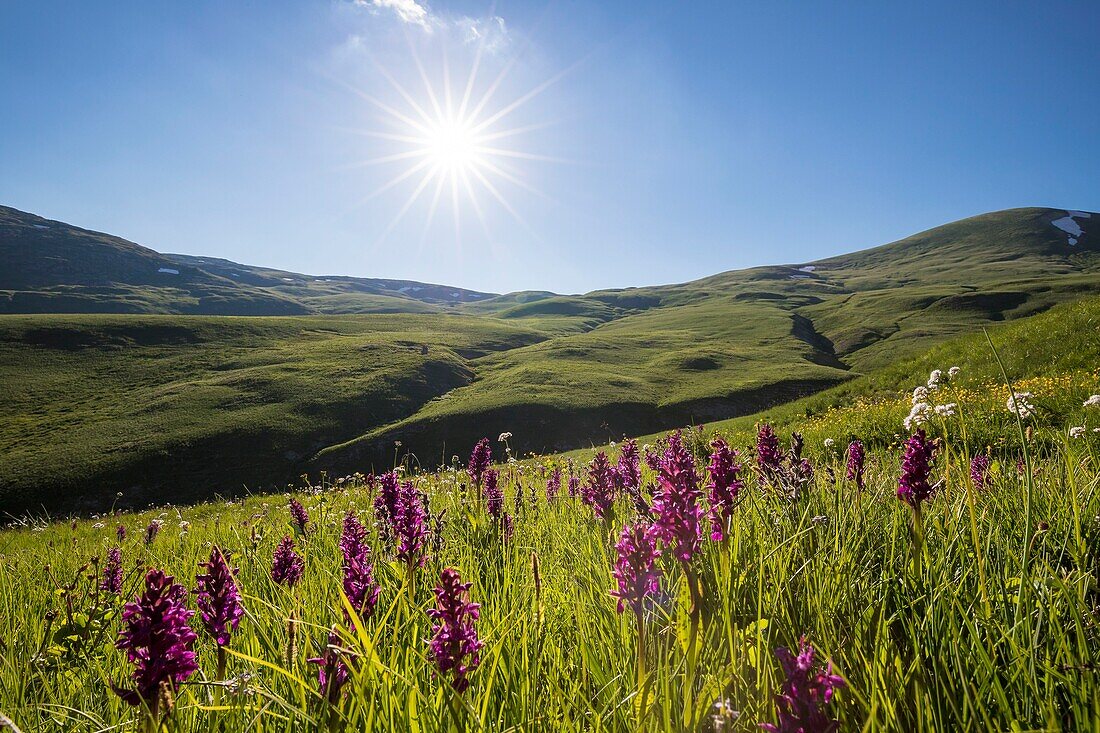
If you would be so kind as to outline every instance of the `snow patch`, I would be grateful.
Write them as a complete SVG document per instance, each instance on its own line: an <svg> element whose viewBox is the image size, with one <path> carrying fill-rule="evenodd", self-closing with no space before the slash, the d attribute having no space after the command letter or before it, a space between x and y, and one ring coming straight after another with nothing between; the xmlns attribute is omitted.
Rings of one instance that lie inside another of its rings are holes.
<svg viewBox="0 0 1100 733"><path fill-rule="evenodd" d="M285 277L281 279L286 282L294 282L293 278L287 278Z"/></svg>
<svg viewBox="0 0 1100 733"><path fill-rule="evenodd" d="M453 292L449 295L453 298L460 298L461 294L458 292Z"/></svg>
<svg viewBox="0 0 1100 733"><path fill-rule="evenodd" d="M1076 219L1091 219L1091 213L1073 210L1067 210L1067 216L1052 221L1053 225L1068 234L1068 244L1071 246L1075 245L1084 233Z"/></svg>
<svg viewBox="0 0 1100 733"><path fill-rule="evenodd" d="M801 280L812 279L811 275L803 274L793 274L788 277L791 279L797 280Z"/></svg>
<svg viewBox="0 0 1100 733"><path fill-rule="evenodd" d="M808 265L798 268L799 272L807 272L811 273L815 271L816 267L812 265Z"/></svg>
<svg viewBox="0 0 1100 733"><path fill-rule="evenodd" d="M230 276L233 277L240 277L239 273L230 273Z"/></svg>
<svg viewBox="0 0 1100 733"><path fill-rule="evenodd" d="M35 224L32 226L36 229L47 229L51 228L47 225L39 224Z"/></svg>
<svg viewBox="0 0 1100 733"><path fill-rule="evenodd" d="M398 289L399 292L406 293L410 291L415 292L425 289L420 286L404 286Z"/></svg>
<svg viewBox="0 0 1100 733"><path fill-rule="evenodd" d="M158 273L170 274L175 275L180 275L180 270L176 269L164 267L158 268Z"/></svg>

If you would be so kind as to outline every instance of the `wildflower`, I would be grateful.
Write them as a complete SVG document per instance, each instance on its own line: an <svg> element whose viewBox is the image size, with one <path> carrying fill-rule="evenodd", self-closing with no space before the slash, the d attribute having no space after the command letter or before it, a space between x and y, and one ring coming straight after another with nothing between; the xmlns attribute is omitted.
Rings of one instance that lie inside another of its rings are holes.
<svg viewBox="0 0 1100 733"><path fill-rule="evenodd" d="M354 512L349 512L345 518L340 544L343 555L343 591L351 606L359 617L368 617L372 615L381 589L373 577L373 566L369 561L370 552L365 540L366 532ZM345 617L349 616L345 608Z"/></svg>
<svg viewBox="0 0 1100 733"><path fill-rule="evenodd" d="M900 499L918 510L921 503L930 498L933 489L929 482L930 466L934 453L934 446L927 439L923 430L919 429L907 440L901 475L899 481L897 494Z"/></svg>
<svg viewBox="0 0 1100 733"><path fill-rule="evenodd" d="M984 489L987 485L989 477L989 470L991 463L990 457L985 454L978 454L971 459L970 466L970 477L974 488L979 490Z"/></svg>
<svg viewBox="0 0 1100 733"><path fill-rule="evenodd" d="M786 470L782 472L782 483L790 500L796 500L805 488L813 480L814 470L808 459L802 457L803 439L801 433L793 432L791 438L791 445L786 457L787 463Z"/></svg>
<svg viewBox="0 0 1100 733"><path fill-rule="evenodd" d="M611 595L618 599L617 612L621 614L628 607L640 618L643 611L643 605L647 597L658 592L661 572L656 563L661 554L657 544L657 534L652 526L644 522L640 522L632 526L627 526L623 528L619 541L616 545L617 557L615 568L612 573L618 585L617 589L612 591Z"/></svg>
<svg viewBox="0 0 1100 733"><path fill-rule="evenodd" d="M948 371L948 376L953 379L958 376L961 372L961 368L957 366L951 366Z"/></svg>
<svg viewBox="0 0 1100 733"><path fill-rule="evenodd" d="M458 571L452 568L444 568L441 574L440 585L434 589L436 606L426 612L433 622L428 659L436 664L441 675L452 675L451 683L454 690L461 693L469 687L468 675L478 667L483 644L478 638L474 623L479 617L479 605L468 600L471 583L462 583Z"/></svg>
<svg viewBox="0 0 1100 733"><path fill-rule="evenodd" d="M513 437L511 432L502 432L498 437L498 442L504 443Z"/></svg>
<svg viewBox="0 0 1100 733"><path fill-rule="evenodd" d="M415 489L414 484L410 481L404 483L398 501L396 514L394 520L394 530L399 542L397 557L411 567L423 565L426 546L425 541L428 536L426 502L425 497Z"/></svg>
<svg viewBox="0 0 1100 733"><path fill-rule="evenodd" d="M397 510L397 504L400 491L399 479L396 472L391 471L383 474L379 480L379 493L375 498L373 504L377 521L384 527L391 527Z"/></svg>
<svg viewBox="0 0 1100 733"><path fill-rule="evenodd" d="M218 647L224 647L228 645L232 634L236 629L244 612L240 602L240 596L234 576L238 570L230 568L225 552L214 544L208 561L200 566L207 572L197 576L197 603L204 628L214 639Z"/></svg>
<svg viewBox="0 0 1100 733"><path fill-rule="evenodd" d="M503 541L506 543L510 541L514 533L514 524L512 515L508 513L504 513L501 519L501 524L503 532Z"/></svg>
<svg viewBox="0 0 1100 733"><path fill-rule="evenodd" d="M163 520L159 519L153 519L147 526L144 533L144 544L148 546L155 540L163 524Z"/></svg>
<svg viewBox="0 0 1100 733"><path fill-rule="evenodd" d="M661 461L658 480L660 488L654 502L654 512L657 517L655 527L659 537L672 549L672 554L683 563L687 563L698 550L700 543L700 518L702 510L697 503L700 493L693 455L682 445L681 435L678 430L670 436L665 454Z"/></svg>
<svg viewBox="0 0 1100 733"><path fill-rule="evenodd" d="M93 529L103 529L106 525L102 522L97 522L93 524Z"/></svg>
<svg viewBox="0 0 1100 733"><path fill-rule="evenodd" d="M1085 435L1086 429L1084 426L1074 426L1069 428L1069 436L1072 438L1080 438Z"/></svg>
<svg viewBox="0 0 1100 733"><path fill-rule="evenodd" d="M934 408L934 412L939 416L944 418L953 417L956 413L957 403L947 403L942 405L936 405Z"/></svg>
<svg viewBox="0 0 1100 733"><path fill-rule="evenodd" d="M916 404L926 402L929 398L929 389L923 386L918 386L913 390L911 402L915 405Z"/></svg>
<svg viewBox="0 0 1100 733"><path fill-rule="evenodd" d="M756 445L757 453L756 460L760 471L759 482L762 486L777 477L781 469L781 455L778 437L768 423L762 423L758 430Z"/></svg>
<svg viewBox="0 0 1100 733"><path fill-rule="evenodd" d="M318 665L318 681L323 694L330 705L334 705L339 702L342 690L350 678L350 670L344 658L346 653L342 648L340 638L334 629L329 632L326 645L321 655L306 660L310 663Z"/></svg>
<svg viewBox="0 0 1100 733"><path fill-rule="evenodd" d="M934 369L930 375L927 384L927 388L931 391L936 391L941 387L941 383L943 379L943 372L938 369Z"/></svg>
<svg viewBox="0 0 1100 733"><path fill-rule="evenodd" d="M121 551L117 546L108 551L107 560L102 573L102 577L99 584L100 589L116 595L120 594L122 590L123 573L122 564Z"/></svg>
<svg viewBox="0 0 1100 733"><path fill-rule="evenodd" d="M125 541L127 534L127 529L125 525L119 524L116 529L116 536L119 544Z"/></svg>
<svg viewBox="0 0 1100 733"><path fill-rule="evenodd" d="M568 494L570 498L576 498L580 492L580 480L578 476L574 474L571 474L568 480Z"/></svg>
<svg viewBox="0 0 1100 733"><path fill-rule="evenodd" d="M733 513L734 503L742 486L739 476L742 467L737 461L738 453L729 446L721 437L714 439L711 444L712 451L708 468L709 478L707 485L709 513L711 528L711 541L722 541L725 537L725 532Z"/></svg>
<svg viewBox="0 0 1100 733"><path fill-rule="evenodd" d="M112 683L112 688L128 705L148 707L154 722L159 721L160 701L165 693L173 695L177 686L187 680L199 667L192 646L197 636L188 623L193 612L186 608L186 588L174 583L172 577L157 569L150 569L145 576L143 593L124 607L122 618L124 628L120 631L115 646L125 651L128 661L136 667L130 677L135 686L131 688L122 688Z"/></svg>
<svg viewBox="0 0 1100 733"><path fill-rule="evenodd" d="M640 470L640 455L636 440L630 439L623 442L615 470L615 475L618 488L631 492L637 489L641 483Z"/></svg>
<svg viewBox="0 0 1100 733"><path fill-rule="evenodd" d="M831 438L826 438L824 441L824 447L828 450L832 449L835 445L835 440Z"/></svg>
<svg viewBox="0 0 1100 733"><path fill-rule="evenodd" d="M1087 400L1083 402L1083 408L1100 408L1100 394L1095 395L1091 395Z"/></svg>
<svg viewBox="0 0 1100 733"><path fill-rule="evenodd" d="M933 408L927 403L921 402L914 403L908 416L903 422L904 427L908 430L912 430L925 424L928 422L928 413Z"/></svg>
<svg viewBox="0 0 1100 733"><path fill-rule="evenodd" d="M831 733L837 730L840 724L829 716L826 707L831 701L836 689L845 687L846 683L843 678L833 673L831 662L827 662L824 668L815 668L814 662L815 650L803 636L799 642L798 656L785 647L777 648L775 653L780 662L786 677L775 697L779 725L768 723L759 724L761 728L772 733Z"/></svg>
<svg viewBox="0 0 1100 733"><path fill-rule="evenodd" d="M1006 406L1009 412L1018 414L1021 419L1025 419L1034 414L1035 408L1031 401L1032 393L1028 392L1019 392L1009 396L1006 402Z"/></svg>
<svg viewBox="0 0 1100 733"><path fill-rule="evenodd" d="M587 469L587 478L582 491L582 501L592 507L597 517L601 519L610 520L612 516L615 497L616 473L609 463L606 453L602 451L598 451Z"/></svg>
<svg viewBox="0 0 1100 733"><path fill-rule="evenodd" d="M560 465L555 465L550 473L546 483L546 497L548 502L552 502L556 500L561 488L562 482L562 471Z"/></svg>
<svg viewBox="0 0 1100 733"><path fill-rule="evenodd" d="M307 530L309 522L309 516L305 508L297 499L291 498L289 502L289 509L293 526L295 527L297 532L303 536L307 536Z"/></svg>
<svg viewBox="0 0 1100 733"><path fill-rule="evenodd" d="M295 552L293 540L288 536L284 536L274 552L271 573L272 581L292 587L301 579L304 568L304 560Z"/></svg>
<svg viewBox="0 0 1100 733"><path fill-rule="evenodd" d="M499 487L498 478L498 472L492 469L487 469L483 474L486 503L486 507L489 514L494 520L499 520L502 514L504 497L503 492Z"/></svg>
<svg viewBox="0 0 1100 733"><path fill-rule="evenodd" d="M471 479L477 486L481 486L482 478L491 465L492 458L490 442L488 438L482 438L475 446L471 454L468 465L467 472Z"/></svg>
<svg viewBox="0 0 1100 733"><path fill-rule="evenodd" d="M846 471L846 479L850 481L854 481L858 490L862 491L864 486L864 480L865 452L864 447L861 441L857 439L851 442L848 448Z"/></svg>

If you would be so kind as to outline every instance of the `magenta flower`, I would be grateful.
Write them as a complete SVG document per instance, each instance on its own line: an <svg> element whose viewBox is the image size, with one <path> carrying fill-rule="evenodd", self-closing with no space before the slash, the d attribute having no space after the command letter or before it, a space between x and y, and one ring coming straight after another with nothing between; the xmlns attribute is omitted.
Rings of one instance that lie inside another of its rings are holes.
<svg viewBox="0 0 1100 733"><path fill-rule="evenodd" d="M397 512L397 507L400 490L399 481L396 472L392 471L384 474L380 477L379 492L375 499L373 504L377 521L383 526L392 527L393 519Z"/></svg>
<svg viewBox="0 0 1100 733"><path fill-rule="evenodd" d="M666 451L660 463L658 476L659 488L654 499L653 512L656 517L655 529L658 535L677 559L687 564L700 547L700 519L703 509L697 504L701 495L693 455L683 446L681 433L678 431L669 436Z"/></svg>
<svg viewBox="0 0 1100 733"><path fill-rule="evenodd" d="M989 478L989 471L991 463L990 457L985 454L978 454L973 457L970 464L970 476L975 489L981 490L987 487Z"/></svg>
<svg viewBox="0 0 1100 733"><path fill-rule="evenodd" d="M125 525L119 524L116 529L116 534L119 545L120 544L125 541L127 534L127 529Z"/></svg>
<svg viewBox="0 0 1100 733"><path fill-rule="evenodd" d="M483 472L482 478L484 482L484 490L486 501L486 507L489 514L493 519L499 521L503 511L504 496L503 491L499 486L498 480L499 476L497 471L492 469L488 469Z"/></svg>
<svg viewBox="0 0 1100 733"><path fill-rule="evenodd" d="M440 585L434 589L436 607L427 611L428 616L435 621L432 625L432 637L429 643L428 659L437 665L440 675L452 674L451 685L460 694L469 687L468 675L478 667L483 644L479 640L474 624L479 617L479 604L469 602L468 597L471 583L462 583L458 571L452 568L444 568L441 574Z"/></svg>
<svg viewBox="0 0 1100 733"><path fill-rule="evenodd" d="M112 688L128 705L148 707L156 721L158 714L158 703L163 685L172 693L196 671L198 666L192 646L197 636L188 623L193 612L186 608L187 591L183 586L175 584L172 577L157 569L150 569L144 578L145 587L143 593L133 601L125 605L122 616L123 627L114 646L125 651L128 661L136 667L130 677L135 686L131 688L122 688L112 683Z"/></svg>
<svg viewBox="0 0 1100 733"><path fill-rule="evenodd" d="M934 445L927 439L923 429L918 429L907 441L897 493L898 498L916 509L920 509L920 504L931 497L933 489L929 482L932 460L934 456Z"/></svg>
<svg viewBox="0 0 1100 733"><path fill-rule="evenodd" d="M486 472L489 468L492 462L491 444L488 438L482 438L475 446L471 454L468 465L467 472L471 479L476 485L480 486Z"/></svg>
<svg viewBox="0 0 1100 733"><path fill-rule="evenodd" d="M835 690L846 686L845 680L832 672L832 662L827 662L824 668L815 668L814 662L815 650L803 636L799 642L799 652L796 657L788 648L780 647L775 652L779 659L786 677L775 697L779 725L762 722L759 727L771 733L832 733L839 729L839 723L830 717L826 709L833 697Z"/></svg>
<svg viewBox="0 0 1100 733"><path fill-rule="evenodd" d="M400 493L396 504L393 524L395 534L399 542L397 556L402 562L419 567L425 560L426 541L428 536L426 498L415 487L411 480L402 484Z"/></svg>
<svg viewBox="0 0 1100 733"><path fill-rule="evenodd" d="M622 443L618 460L615 470L618 488L627 491L632 492L638 489L641 483L639 447L634 439L628 439Z"/></svg>
<svg viewBox="0 0 1100 733"><path fill-rule="evenodd" d="M197 576L197 603L204 628L214 639L218 647L228 646L232 634L236 629L244 612L240 602L240 596L234 576L238 570L230 568L226 554L215 544L211 549L210 560L200 565L206 572Z"/></svg>
<svg viewBox="0 0 1100 733"><path fill-rule="evenodd" d="M145 530L143 540L146 546L151 545L158 535L163 523L160 519L154 519L150 521Z"/></svg>
<svg viewBox="0 0 1100 733"><path fill-rule="evenodd" d="M742 468L737 459L739 454L720 437L714 439L711 444L712 452L708 468L709 478L707 485L708 493L709 516L711 525L711 540L717 542L723 540L733 512L737 497L743 485L738 476Z"/></svg>
<svg viewBox="0 0 1100 733"><path fill-rule="evenodd" d="M308 663L319 665L318 674L319 685L323 695L329 704L334 705L339 702L343 689L350 678L350 670L344 658L345 653L341 646L341 639L333 629L328 635L326 645L320 656L307 659Z"/></svg>
<svg viewBox="0 0 1100 733"><path fill-rule="evenodd" d="M608 520L612 518L615 498L616 474L609 462L605 452L599 450L587 468L587 479L582 488L582 501L592 507L598 518Z"/></svg>
<svg viewBox="0 0 1100 733"><path fill-rule="evenodd" d="M567 487L568 485L568 496L573 499L577 498L580 493L580 479L576 474L574 461L570 458L568 462L569 477Z"/></svg>
<svg viewBox="0 0 1100 733"><path fill-rule="evenodd" d="M291 498L289 502L289 509L293 526L303 536L307 535L307 531L309 522L309 516L305 508L298 500Z"/></svg>
<svg viewBox="0 0 1100 733"><path fill-rule="evenodd" d="M760 424L757 435L756 458L759 471L759 482L762 487L778 476L782 469L782 455L780 449L778 436L767 422Z"/></svg>
<svg viewBox="0 0 1100 733"><path fill-rule="evenodd" d="M122 590L123 574L121 551L118 547L110 549L107 556L107 561L104 567L99 585L100 589L116 595L120 594Z"/></svg>
<svg viewBox="0 0 1100 733"><path fill-rule="evenodd" d="M288 536L284 536L274 552L271 573L272 581L292 587L301 579L304 568L304 560L295 552L293 540Z"/></svg>
<svg viewBox="0 0 1100 733"><path fill-rule="evenodd" d="M865 450L861 441L857 439L851 442L848 448L847 457L847 466L846 479L850 481L854 481L858 490L862 491L864 487Z"/></svg>
<svg viewBox="0 0 1100 733"><path fill-rule="evenodd" d="M512 515L508 513L504 513L501 519L501 526L503 533L503 539L505 543L509 542L511 540L514 533L514 524Z"/></svg>
<svg viewBox="0 0 1100 733"><path fill-rule="evenodd" d="M546 485L546 497L548 502L554 502L557 498L562 486L562 471L560 465L555 465L549 475Z"/></svg>
<svg viewBox="0 0 1100 733"><path fill-rule="evenodd" d="M658 592L661 572L656 563L662 554L657 546L657 534L652 526L644 522L640 522L634 525L624 527L616 547L617 555L616 566L612 573L618 585L617 589L612 591L611 595L618 599L617 612L621 614L628 606L640 619L646 598Z"/></svg>
<svg viewBox="0 0 1100 733"><path fill-rule="evenodd" d="M353 511L349 512L345 518L340 545L343 555L343 590L350 604L355 610L359 617L366 618L373 614L381 588L373 578L373 565L369 562L370 552L365 540L366 532ZM351 623L355 622L348 615L345 608L345 615Z"/></svg>

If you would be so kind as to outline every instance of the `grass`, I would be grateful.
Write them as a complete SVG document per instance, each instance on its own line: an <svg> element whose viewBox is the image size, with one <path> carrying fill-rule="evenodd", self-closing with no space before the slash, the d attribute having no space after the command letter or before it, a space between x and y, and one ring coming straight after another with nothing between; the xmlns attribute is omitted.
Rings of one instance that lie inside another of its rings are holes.
<svg viewBox="0 0 1100 733"><path fill-rule="evenodd" d="M691 566L704 588L696 663L689 664L687 599L680 564L663 557L661 588L648 611L644 704L637 680L634 617L615 613L610 533L637 518L632 504L620 498L610 523L598 522L588 506L565 496L547 501L544 472L559 456L505 465L502 473L516 533L505 541L461 471L446 469L413 476L441 522L434 549L412 586L389 541L375 528L368 534L381 594L378 609L353 632L342 622L338 536L345 511L370 517L373 493L359 477L296 490L315 524L298 545L306 560L305 580L293 592L271 583L271 549L290 530L285 495L135 513L110 514L62 523L29 523L0 532L0 641L0 709L26 730L135 730L142 716L109 691L130 669L113 646L120 603L136 593L143 567L165 567L187 586L213 543L232 551L247 613L230 645L230 690L213 680L214 646L202 632L197 643L202 670L176 694L171 730L517 730L658 731L713 730L717 700L740 712L723 730L752 730L775 717L772 694L782 678L773 648L794 645L804 634L847 682L828 710L844 730L1091 730L1100 714L1100 624L1100 433L1100 412L1079 413L1090 433L1071 441L1064 425L1032 425L1028 472L1017 470L1018 444L995 445L990 485L978 491L969 480L970 435L991 423L1009 432L1002 398L977 370L958 376L959 416L928 426L941 442L931 479L942 485L924 508L925 548L918 552L910 536L910 511L895 496L901 453L897 444L872 447L864 492L844 479L842 456L816 438L806 441L816 478L794 502L758 488L748 452L744 488L725 544L704 541ZM468 691L456 696L425 657L432 593L442 567L457 567L482 609L477 628L485 646ZM113 547L119 522L130 530L121 548L128 569L124 599L79 591L42 591L95 573L85 562ZM330 709L318 689L313 657L333 624L353 662L349 693ZM858 433L897 431L895 413L851 406L867 413ZM812 416L806 434L823 429L839 438L851 424L835 412ZM158 515L166 523L154 543L143 544L142 528ZM752 435L723 426L722 432L743 452ZM298 643L288 650L287 624L295 618ZM1010 342L1000 341L1010 366L1020 358ZM642 485L652 488L655 476L644 467ZM703 447L711 434L699 434L689 444ZM1039 376L1056 389L1059 374Z"/></svg>

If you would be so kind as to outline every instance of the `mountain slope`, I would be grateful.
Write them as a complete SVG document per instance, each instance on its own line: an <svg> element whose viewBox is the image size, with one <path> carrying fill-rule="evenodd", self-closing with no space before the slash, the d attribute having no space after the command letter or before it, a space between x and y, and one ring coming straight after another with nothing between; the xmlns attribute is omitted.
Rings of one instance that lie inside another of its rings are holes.
<svg viewBox="0 0 1100 733"><path fill-rule="evenodd" d="M159 253L121 238L92 231L0 206L0 313L140 313L234 315L294 315L350 313L413 313L436 312L442 307L489 298L488 294L458 288L407 281L332 276L320 277L244 265L221 259Z"/></svg>

